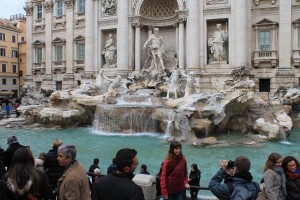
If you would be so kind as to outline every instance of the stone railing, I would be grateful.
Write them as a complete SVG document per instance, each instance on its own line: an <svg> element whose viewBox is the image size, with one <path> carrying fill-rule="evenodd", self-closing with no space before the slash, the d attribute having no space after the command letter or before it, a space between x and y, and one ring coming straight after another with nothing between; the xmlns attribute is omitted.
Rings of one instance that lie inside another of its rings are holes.
<svg viewBox="0 0 300 200"><path fill-rule="evenodd" d="M276 67L277 65L277 60L278 60L277 56L277 52L276 50L273 50L269 51L254 51L254 56L253 60L254 64L254 67L259 67L261 63L269 63L270 65L270 67Z"/></svg>

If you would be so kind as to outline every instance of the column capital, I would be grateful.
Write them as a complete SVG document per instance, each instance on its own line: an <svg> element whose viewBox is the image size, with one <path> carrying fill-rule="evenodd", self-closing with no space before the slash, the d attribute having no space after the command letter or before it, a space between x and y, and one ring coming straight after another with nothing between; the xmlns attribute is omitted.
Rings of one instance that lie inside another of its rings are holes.
<svg viewBox="0 0 300 200"><path fill-rule="evenodd" d="M28 5L27 3L27 5L22 8L25 10L27 16L32 16L33 14L33 5L31 4Z"/></svg>
<svg viewBox="0 0 300 200"><path fill-rule="evenodd" d="M53 10L53 1L47 1L43 3L43 5L46 13L47 12L52 12Z"/></svg>
<svg viewBox="0 0 300 200"><path fill-rule="evenodd" d="M65 0L65 2L67 9L71 9L74 8L75 2L75 0Z"/></svg>

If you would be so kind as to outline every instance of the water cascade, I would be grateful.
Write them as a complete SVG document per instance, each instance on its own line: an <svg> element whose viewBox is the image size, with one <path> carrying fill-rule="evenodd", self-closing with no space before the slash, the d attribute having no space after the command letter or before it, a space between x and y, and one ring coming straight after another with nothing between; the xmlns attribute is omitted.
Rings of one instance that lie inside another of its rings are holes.
<svg viewBox="0 0 300 200"><path fill-rule="evenodd" d="M169 112L168 115L167 127L165 133L165 135L166 137L170 137L173 129L171 128L173 128L172 125L173 120L174 122L175 117L175 113L171 112Z"/></svg>
<svg viewBox="0 0 300 200"><path fill-rule="evenodd" d="M141 132L158 132L158 125L156 121L152 118L152 114L156 108L161 107L154 105L146 105L148 106L142 105L97 105L95 114L94 125L94 129L106 132L134 133Z"/></svg>

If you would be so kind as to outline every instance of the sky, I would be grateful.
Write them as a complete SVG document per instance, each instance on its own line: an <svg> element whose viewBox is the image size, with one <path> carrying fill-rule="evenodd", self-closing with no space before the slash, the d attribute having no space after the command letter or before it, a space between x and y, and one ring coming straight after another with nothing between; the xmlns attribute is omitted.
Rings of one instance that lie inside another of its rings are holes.
<svg viewBox="0 0 300 200"><path fill-rule="evenodd" d="M1 1L0 12L0 16L1 18L5 18L9 19L10 16L16 14L26 14L23 8L25 4L26 0L0 0Z"/></svg>

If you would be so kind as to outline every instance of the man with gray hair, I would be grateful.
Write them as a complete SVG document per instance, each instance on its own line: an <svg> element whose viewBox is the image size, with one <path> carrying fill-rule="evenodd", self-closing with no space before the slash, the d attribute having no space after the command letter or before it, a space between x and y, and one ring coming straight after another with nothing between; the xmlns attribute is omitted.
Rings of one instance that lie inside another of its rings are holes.
<svg viewBox="0 0 300 200"><path fill-rule="evenodd" d="M85 168L76 159L76 152L77 154L76 146L71 144L64 144L58 147L58 155L57 159L60 165L66 168L64 173L58 181L58 189L59 195L58 193L59 200L66 200L71 199L82 200L86 200L90 199L90 190L89 186L88 179Z"/></svg>

